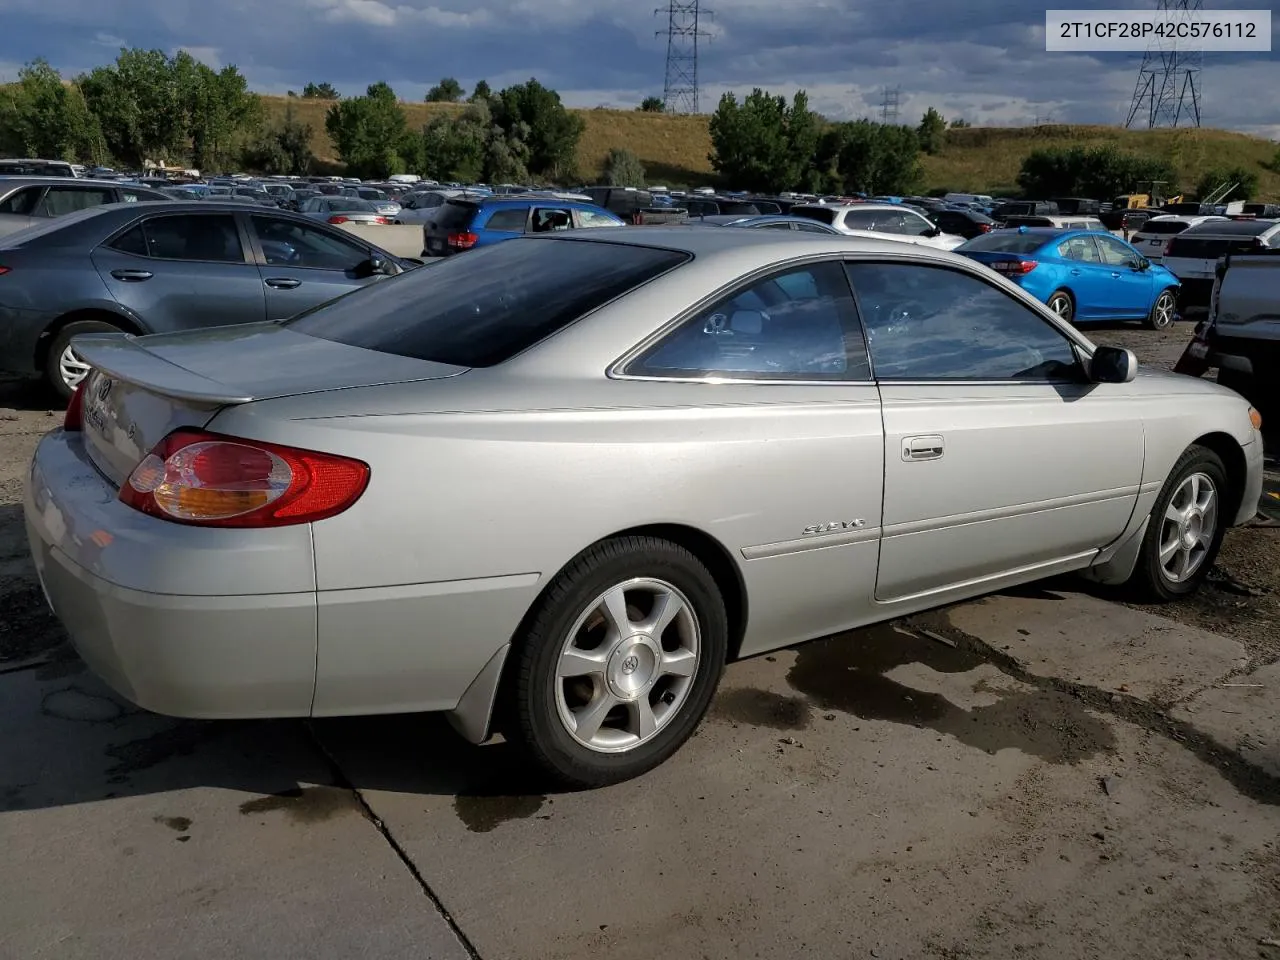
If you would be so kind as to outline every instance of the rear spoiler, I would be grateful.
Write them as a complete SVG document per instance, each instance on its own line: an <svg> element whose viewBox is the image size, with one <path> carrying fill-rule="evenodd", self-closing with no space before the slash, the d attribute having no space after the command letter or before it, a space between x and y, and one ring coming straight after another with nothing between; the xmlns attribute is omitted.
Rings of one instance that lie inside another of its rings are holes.
<svg viewBox="0 0 1280 960"><path fill-rule="evenodd" d="M258 398L187 370L159 357L143 347L134 335L125 333L81 334L73 338L76 353L89 365L112 378L137 385L172 398L196 404L218 406L248 403Z"/></svg>

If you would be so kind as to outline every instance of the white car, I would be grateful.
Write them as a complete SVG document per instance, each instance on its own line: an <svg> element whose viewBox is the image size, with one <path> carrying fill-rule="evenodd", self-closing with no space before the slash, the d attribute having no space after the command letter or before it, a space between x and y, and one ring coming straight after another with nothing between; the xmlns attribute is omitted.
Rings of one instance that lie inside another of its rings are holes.
<svg viewBox="0 0 1280 960"><path fill-rule="evenodd" d="M791 215L814 219L833 227L846 235L871 239L890 239L922 245L943 250L953 250L965 241L964 237L945 233L922 214L905 205L888 203L851 203L847 204L808 204L793 206L790 211Z"/></svg>
<svg viewBox="0 0 1280 960"><path fill-rule="evenodd" d="M1170 214L1149 218L1129 240L1130 244L1136 248L1146 257L1156 263L1163 263L1166 248L1172 237L1191 227L1207 222L1228 220L1227 217L1215 215L1176 215Z"/></svg>
<svg viewBox="0 0 1280 960"><path fill-rule="evenodd" d="M1180 279L1179 310L1184 317L1206 312L1210 305L1210 296L1215 281L1217 265L1220 259L1231 254L1263 253L1280 249L1280 222L1269 220L1217 218L1208 222L1188 228L1170 239L1164 250L1163 266Z"/></svg>

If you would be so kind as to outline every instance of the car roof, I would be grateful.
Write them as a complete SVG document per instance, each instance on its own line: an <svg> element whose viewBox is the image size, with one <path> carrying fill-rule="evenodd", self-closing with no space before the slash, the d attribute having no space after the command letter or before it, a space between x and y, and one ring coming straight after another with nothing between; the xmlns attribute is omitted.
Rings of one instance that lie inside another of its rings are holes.
<svg viewBox="0 0 1280 960"><path fill-rule="evenodd" d="M831 203L825 204L813 203L799 204L800 207L809 208L831 209L840 211L859 210L886 211L898 211L904 208L911 209L910 205L905 203L862 202L854 203ZM919 213L918 209L912 211Z"/></svg>
<svg viewBox="0 0 1280 960"><path fill-rule="evenodd" d="M625 226L547 234L529 239L550 239L571 242L607 242L670 250L698 257L745 251L758 254L764 262L779 262L807 254L865 253L915 256L949 262L972 262L936 248L889 239L882 240L837 234L829 235L814 233L798 236L793 232L779 232L759 230L698 230L679 225L656 225L641 229Z"/></svg>
<svg viewBox="0 0 1280 960"><path fill-rule="evenodd" d="M114 179L39 176L29 175L0 175L0 188L17 185L77 185L100 186L129 186L129 183ZM134 184L132 185L151 188L149 184Z"/></svg>
<svg viewBox="0 0 1280 960"><path fill-rule="evenodd" d="M1180 236L1258 236L1280 226L1280 222L1268 219L1238 220L1225 219L1200 223L1183 232Z"/></svg>

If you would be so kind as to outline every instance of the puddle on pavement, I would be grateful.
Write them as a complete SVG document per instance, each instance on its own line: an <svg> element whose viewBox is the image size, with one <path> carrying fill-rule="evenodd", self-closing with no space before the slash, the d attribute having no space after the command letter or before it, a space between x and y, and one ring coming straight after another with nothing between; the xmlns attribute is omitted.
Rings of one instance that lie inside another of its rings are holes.
<svg viewBox="0 0 1280 960"><path fill-rule="evenodd" d="M75 686L47 693L41 701L41 713L54 718L87 723L102 723L117 719L123 715L123 709L119 703L107 696L85 692Z"/></svg>
<svg viewBox="0 0 1280 960"><path fill-rule="evenodd" d="M184 833L188 831L193 822L190 818L178 816L174 817L158 816L154 818L156 822L165 826L179 833Z"/></svg>
<svg viewBox="0 0 1280 960"><path fill-rule="evenodd" d="M788 731L805 729L810 723L812 711L810 704L804 698L785 696L769 691L753 688L739 688L724 691L718 694L712 706L711 716L719 719Z"/></svg>
<svg viewBox="0 0 1280 960"><path fill-rule="evenodd" d="M991 754L1009 747L1054 763L1072 763L1115 748L1114 735L1108 723L1087 713L1079 700L1057 691L1004 692L996 704L963 709L939 694L923 692L884 676L896 667L918 663L944 674L966 673L988 663L980 655L882 625L799 646L796 662L787 675L788 682L822 708L842 711L866 720L880 720L928 728Z"/></svg>
<svg viewBox="0 0 1280 960"><path fill-rule="evenodd" d="M345 813L356 812L365 815L352 790L329 786L315 786L306 788L295 788L247 801L241 804L239 809L242 814L249 815L281 811L286 813L291 821L303 824L323 822Z"/></svg>
<svg viewBox="0 0 1280 960"><path fill-rule="evenodd" d="M547 798L542 795L511 795L472 793L455 796L454 811L470 832L490 832L506 822L532 817L542 808Z"/></svg>
<svg viewBox="0 0 1280 960"><path fill-rule="evenodd" d="M235 725L230 721L178 721L173 725L149 736L107 747L104 753L118 762L106 771L111 782L118 782L132 773L149 768L175 757L190 755L201 743L229 732Z"/></svg>

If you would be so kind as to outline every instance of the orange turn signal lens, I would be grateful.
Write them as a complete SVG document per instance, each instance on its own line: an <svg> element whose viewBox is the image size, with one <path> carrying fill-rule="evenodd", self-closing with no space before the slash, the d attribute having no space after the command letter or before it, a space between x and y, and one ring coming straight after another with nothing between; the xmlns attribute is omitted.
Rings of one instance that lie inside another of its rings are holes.
<svg viewBox="0 0 1280 960"><path fill-rule="evenodd" d="M1263 422L1261 414L1257 409L1250 407L1249 412L1250 422L1255 430L1261 431Z"/></svg>

